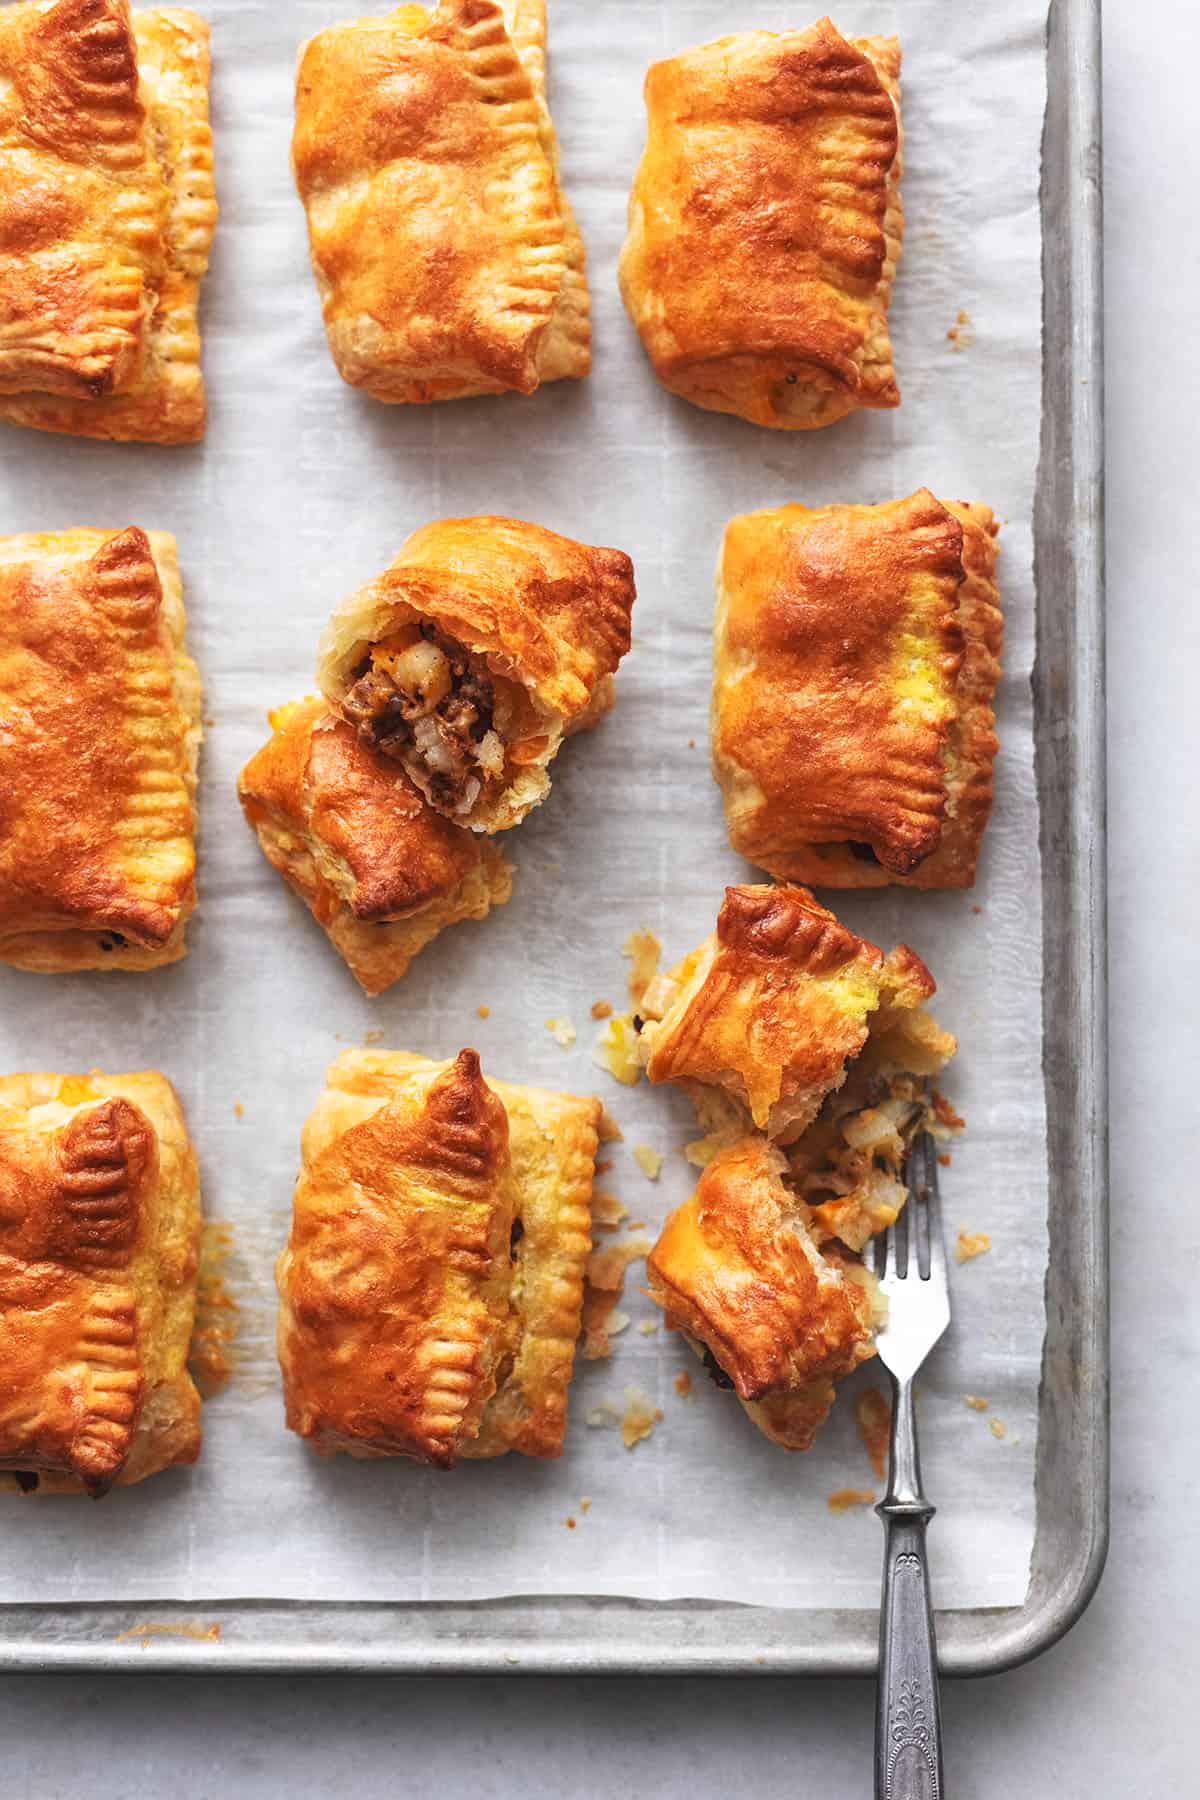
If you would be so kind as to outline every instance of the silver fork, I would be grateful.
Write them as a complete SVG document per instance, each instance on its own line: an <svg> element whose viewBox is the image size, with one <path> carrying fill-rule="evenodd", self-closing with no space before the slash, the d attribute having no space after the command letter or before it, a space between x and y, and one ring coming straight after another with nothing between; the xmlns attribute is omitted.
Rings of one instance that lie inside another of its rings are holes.
<svg viewBox="0 0 1200 1800"><path fill-rule="evenodd" d="M949 1323L950 1311L934 1139L922 1131L911 1146L906 1176L911 1196L893 1227L874 1240L874 1267L889 1306L887 1323L876 1339L877 1354L892 1377L893 1395L888 1488L876 1510L884 1524L885 1541L876 1719L876 1800L943 1800L940 1709L935 1635L926 1559L926 1527L935 1510L922 1491L913 1402L913 1380Z"/></svg>

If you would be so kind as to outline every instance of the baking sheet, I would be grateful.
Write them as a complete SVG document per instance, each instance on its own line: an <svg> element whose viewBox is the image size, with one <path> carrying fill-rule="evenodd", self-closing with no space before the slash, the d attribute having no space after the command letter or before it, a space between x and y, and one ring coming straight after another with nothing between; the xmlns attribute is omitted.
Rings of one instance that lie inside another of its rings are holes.
<svg viewBox="0 0 1200 1800"><path fill-rule="evenodd" d="M1001 568L1008 633L995 813L975 894L835 899L847 920L885 945L903 936L939 977L938 1015L963 1045L946 1087L971 1126L944 1178L948 1224L992 1233L992 1254L954 1270L955 1325L924 1376L920 1412L926 1484L939 1509L934 1543L940 1606L1000 1605L1024 1598L1033 1528L1033 1471L1046 1245L1040 1001L1040 889L1028 678L1034 641L1030 526L1040 398L1038 144L1044 98L1044 6L1013 3L1002 14L928 3L839 8L847 33L898 29L905 49L906 243L892 316L903 408L803 436L764 433L679 403L656 388L614 292L625 197L642 138L641 73L650 59L723 31L796 22L782 7L730 3L551 5L551 83L567 181L588 245L596 320L595 371L588 383L432 409L386 409L343 388L326 354L287 157L295 45L329 19L326 0L282 8L211 4L220 222L203 312L212 418L207 444L190 451L99 445L9 431L0 444L2 531L132 522L176 531L210 720L203 770L201 899L184 964L149 976L48 978L0 972L0 1057L5 1068L162 1067L179 1085L200 1153L207 1213L236 1227L227 1279L243 1313L236 1379L207 1408L202 1462L92 1506L14 1502L0 1550L3 1599L448 1599L563 1592L869 1606L878 1593L878 1525L865 1509L831 1515L830 1492L874 1485L847 1404L857 1376L811 1455L791 1459L766 1444L678 1345L637 1325L656 1316L633 1277L613 1361L579 1368L562 1462L466 1465L449 1478L399 1464L320 1463L284 1431L272 1353L271 1263L286 1233L299 1127L337 1050L367 1038L440 1056L473 1042L497 1076L601 1092L626 1134L605 1182L651 1230L692 1177L676 1150L694 1127L679 1097L617 1087L589 1063L592 999L622 1000L625 934L648 924L675 956L710 930L723 882L754 877L727 847L704 752L713 558L726 517L774 501L882 500L918 487L989 501L1004 521ZM258 854L233 797L236 771L264 736L264 708L311 689L316 636L335 600L384 566L416 523L475 510L510 512L633 554L641 596L613 717L559 758L551 798L505 844L519 867L512 902L486 922L445 933L390 994L368 1002ZM631 1451L584 1417L634 1385L664 1412L651 1438ZM667 1154L661 1181L648 1184L630 1154L639 1141ZM564 1052L543 1026L549 1016L574 1019L579 1042ZM696 1374L689 1399L673 1391L682 1367ZM988 1414L966 1408L966 1392L988 1396Z"/></svg>

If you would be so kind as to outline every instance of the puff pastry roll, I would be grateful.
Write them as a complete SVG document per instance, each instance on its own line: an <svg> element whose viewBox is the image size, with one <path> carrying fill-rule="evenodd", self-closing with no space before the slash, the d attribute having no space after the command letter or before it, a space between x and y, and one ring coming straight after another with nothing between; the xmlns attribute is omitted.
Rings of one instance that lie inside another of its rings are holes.
<svg viewBox="0 0 1200 1800"><path fill-rule="evenodd" d="M1000 671L1002 621L995 579L997 524L987 506L940 502L924 489L906 499L878 506L782 507L736 517L727 527L719 562L712 717L712 754L731 843L742 855L780 878L831 887L970 888L992 802L992 766L997 747L992 703Z"/></svg>
<svg viewBox="0 0 1200 1800"><path fill-rule="evenodd" d="M809 1209L789 1187L783 1154L763 1137L755 1134L727 1147L707 1166L691 1199L670 1215L646 1263L651 1296L701 1357L719 1385L732 1387L750 1417L768 1437L788 1450L807 1450L834 1401L834 1382L874 1354L874 1336L885 1316L885 1303L871 1271L833 1243L822 1247L812 1229Z"/></svg>
<svg viewBox="0 0 1200 1800"><path fill-rule="evenodd" d="M322 700L284 705L270 714L273 735L244 768L237 783L243 808L267 859L301 897L366 992L377 994L402 977L413 957L447 926L464 919L481 919L510 896L512 867L492 841L458 827L430 808L398 766L364 744L349 725L329 713Z"/></svg>
<svg viewBox="0 0 1200 1800"><path fill-rule="evenodd" d="M126 0L39 0L0 9L0 418L41 429L98 438L180 443L200 439L206 424L196 304L216 219L208 109L209 53L207 23L187 10L172 7L131 14Z"/></svg>
<svg viewBox="0 0 1200 1800"><path fill-rule="evenodd" d="M753 31L720 39L651 66L646 78L647 142L633 185L619 274L623 299L659 379L668 389L700 406L781 430L827 426L855 408L891 408L899 404L886 314L904 227L900 197L899 48L894 38L844 39L826 18L804 31Z"/></svg>
<svg viewBox="0 0 1200 1800"><path fill-rule="evenodd" d="M561 1453L590 1238L590 1199L602 1106L597 1100L483 1080L476 1052L465 1049L453 1063L435 1063L404 1053L345 1052L328 1070L326 1087L304 1130L291 1236L276 1270L281 1302L278 1341L288 1425L323 1455L343 1450L360 1457L400 1455L448 1469L461 1457L494 1457L512 1450L549 1459Z"/></svg>
<svg viewBox="0 0 1200 1800"><path fill-rule="evenodd" d="M582 238L560 183L558 146L546 99L544 0L442 0L433 10L406 3L383 17L357 19L322 31L303 48L297 75L293 167L307 215L311 255L332 356L344 381L390 403L420 403L514 390L530 394L544 381L587 375L590 365L589 303Z"/></svg>
<svg viewBox="0 0 1200 1800"><path fill-rule="evenodd" d="M0 1487L25 1492L101 1494L174 1465L194 1462L200 1450L200 1399L186 1367L194 1315L200 1222L196 1163L175 1091L161 1074L153 1071L120 1075L18 1074L0 1078Z"/></svg>
<svg viewBox="0 0 1200 1800"><path fill-rule="evenodd" d="M613 673L630 644L630 617L635 595L632 562L619 550L588 546L520 520L484 516L435 522L412 533L389 568L338 607L322 640L317 678L330 704L356 728L363 742L399 764L433 808L473 830L493 832L515 826L550 788L548 767L566 735L593 726L613 702Z"/></svg>
<svg viewBox="0 0 1200 1800"><path fill-rule="evenodd" d="M855 934L801 887L728 886L714 933L677 966L648 985L641 1006L640 1054L651 1082L680 1081L691 1091L713 1087L735 1108L743 1129L751 1125L787 1143L811 1125L826 1097L844 1084L849 1064L861 1056L874 1035L874 1060L900 1057L906 1073L931 1075L955 1053L955 1039L935 1026L921 1006L935 991L934 980L916 954L901 944L888 955Z"/></svg>
<svg viewBox="0 0 1200 1800"><path fill-rule="evenodd" d="M196 759L201 732L199 676L185 646L185 616L174 538L132 527L117 533L88 528L0 539L0 961L45 973L94 968L138 970L177 960L185 954L184 927L194 905Z"/></svg>

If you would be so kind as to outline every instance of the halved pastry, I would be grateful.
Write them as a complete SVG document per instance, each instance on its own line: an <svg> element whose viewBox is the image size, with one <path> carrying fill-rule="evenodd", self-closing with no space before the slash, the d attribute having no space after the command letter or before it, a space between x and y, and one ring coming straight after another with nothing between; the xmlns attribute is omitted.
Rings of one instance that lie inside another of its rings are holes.
<svg viewBox="0 0 1200 1800"><path fill-rule="evenodd" d="M208 114L209 36L205 20L175 6L131 14L126 0L36 0L0 9L0 418L46 430L99 438L177 443L200 439L206 425L196 304L216 220Z"/></svg>
<svg viewBox="0 0 1200 1800"><path fill-rule="evenodd" d="M851 931L801 887L728 886L714 933L672 970L649 983L641 1005L640 1053L652 1082L680 1081L703 1108L704 1122L742 1132L752 1126L787 1144L811 1127L827 1097L839 1090L859 1063L872 1078L924 1077L937 1071L955 1053L955 1041L921 1009L936 987L922 960L903 944L887 954Z"/></svg>
<svg viewBox="0 0 1200 1800"><path fill-rule="evenodd" d="M807 1207L788 1186L785 1158L766 1138L754 1134L727 1147L707 1166L691 1199L671 1214L646 1262L650 1294L708 1367L718 1385L732 1387L749 1415L768 1438L791 1450L808 1449L834 1398L834 1382L874 1354L874 1336L886 1314L873 1274L836 1244L820 1245Z"/></svg>
<svg viewBox="0 0 1200 1800"><path fill-rule="evenodd" d="M366 746L346 722L330 714L321 699L281 706L269 715L274 735L243 768L237 785L242 805L266 858L301 897L367 993L378 994L402 976L413 957L446 927L464 919L481 919L510 896L512 867L492 841L456 826L429 807L398 766Z"/></svg>
<svg viewBox="0 0 1200 1800"><path fill-rule="evenodd" d="M997 749L992 702L999 676L1003 626L995 580L997 524L987 506L940 502L924 488L903 500L875 506L783 507L738 516L727 526L719 563L712 716L712 767L723 792L729 840L743 856L781 878L843 889L898 884L925 889L971 887L992 802L992 764Z"/></svg>
<svg viewBox="0 0 1200 1800"><path fill-rule="evenodd" d="M542 382L587 375L590 366L589 300L582 238L560 183L557 141L545 96L545 0L442 0L433 10L408 3L381 17L359 18L323 30L302 49L297 75L293 167L308 220L310 247L331 352L343 380L388 403L419 403L513 390L531 394Z"/></svg>
<svg viewBox="0 0 1200 1800"><path fill-rule="evenodd" d="M356 730L364 743L399 764L435 810L476 831L494 832L516 825L550 790L548 767L566 735L591 727L613 703L613 673L630 644L630 619L635 593L632 562L622 551L588 546L524 521L484 516L440 521L414 531L385 572L342 603L322 638L317 678L329 702Z"/></svg>
<svg viewBox="0 0 1200 1800"><path fill-rule="evenodd" d="M464 1049L454 1062L437 1063L404 1053L347 1051L329 1068L325 1090L305 1127L291 1234L276 1271L281 1301L278 1341L288 1425L323 1455L343 1450L360 1457L400 1455L448 1469L460 1457L492 1457L512 1450L551 1459L561 1452L590 1241L590 1198L602 1108L597 1100L484 1080L476 1052Z"/></svg>
<svg viewBox="0 0 1200 1800"><path fill-rule="evenodd" d="M804 30L741 32L652 65L644 81L649 133L635 177L619 273L623 300L661 383L704 409L736 414L757 425L793 430L825 426L856 408L891 408L899 404L886 314L904 227L900 196L899 46L892 38L844 39L827 18Z"/></svg>
<svg viewBox="0 0 1200 1800"><path fill-rule="evenodd" d="M174 537L133 527L117 532L83 528L0 539L0 962L49 973L90 968L148 969L184 956L184 925L194 906L196 757L201 733L199 676L185 646L185 617Z"/></svg>
<svg viewBox="0 0 1200 1800"><path fill-rule="evenodd" d="M0 1078L0 1490L101 1495L173 1465L194 1462L200 1450L200 1399L186 1367L193 1322L201 1222L196 1163L175 1091L160 1073L150 1071L119 1075L18 1074Z"/></svg>

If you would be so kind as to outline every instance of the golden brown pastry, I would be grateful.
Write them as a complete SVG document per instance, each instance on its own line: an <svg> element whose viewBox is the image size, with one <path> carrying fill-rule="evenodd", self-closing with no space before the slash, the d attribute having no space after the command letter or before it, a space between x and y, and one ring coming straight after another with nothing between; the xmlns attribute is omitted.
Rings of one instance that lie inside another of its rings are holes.
<svg viewBox="0 0 1200 1800"><path fill-rule="evenodd" d="M174 6L131 15L127 0L39 0L0 8L0 418L41 429L97 438L182 443L202 438L206 421L196 303L216 220L208 114L209 36L205 20Z"/></svg>
<svg viewBox="0 0 1200 1800"><path fill-rule="evenodd" d="M270 714L273 736L246 765L238 780L239 797L266 857L305 902L363 988L374 996L401 978L414 956L446 927L464 919L481 919L510 896L512 867L492 841L458 827L430 808L397 765L366 746L346 722L329 713L322 699L284 705Z"/></svg>
<svg viewBox="0 0 1200 1800"><path fill-rule="evenodd" d="M921 960L903 944L888 955L851 931L801 887L728 886L714 933L670 972L651 981L642 999L640 1050L651 1082L680 1081L690 1090L715 1089L728 1102L727 1119L743 1131L751 1125L786 1143L796 1140L812 1123L828 1096L843 1086L850 1066L872 1046L866 1065L875 1074L931 1075L954 1054L955 1042L920 1009L936 985ZM720 1121L721 1108L707 1107L706 1122Z"/></svg>
<svg viewBox="0 0 1200 1800"><path fill-rule="evenodd" d="M148 969L184 956L184 925L194 906L194 803L197 749L201 733L199 676L185 648L185 616L174 538L132 527L119 532L83 529L0 538L0 962L49 973L89 968Z"/></svg>
<svg viewBox="0 0 1200 1800"><path fill-rule="evenodd" d="M822 1247L813 1231L810 1210L787 1185L785 1157L766 1138L753 1134L720 1152L705 1170L691 1199L671 1214L646 1263L651 1296L706 1363L719 1385L732 1386L750 1417L768 1437L790 1450L806 1450L834 1400L834 1382L874 1353L874 1334L884 1318L884 1304L872 1273L834 1244Z"/></svg>
<svg viewBox="0 0 1200 1800"><path fill-rule="evenodd" d="M621 295L661 383L701 407L774 428L805 429L827 425L856 408L891 408L899 404L886 314L904 227L900 196L899 47L894 38L844 39L827 18L805 30L730 35L651 66L646 78L647 141L630 196L628 235L620 259Z"/></svg>
<svg viewBox="0 0 1200 1800"><path fill-rule="evenodd" d="M194 1462L200 1450L200 1400L186 1366L193 1321L200 1228L197 1165L174 1089L161 1074L151 1071L121 1075L18 1074L0 1078L0 1490L99 1495L177 1464Z"/></svg>
<svg viewBox="0 0 1200 1800"><path fill-rule="evenodd" d="M602 1108L599 1101L483 1080L476 1052L465 1049L453 1063L434 1063L402 1052L346 1051L327 1072L327 1085L304 1130L291 1234L276 1271L281 1300L278 1341L288 1425L324 1455L341 1450L363 1457L402 1455L448 1469L460 1457L492 1457L512 1450L550 1459L561 1453L590 1238L590 1198Z"/></svg>
<svg viewBox="0 0 1200 1800"><path fill-rule="evenodd" d="M550 790L548 767L565 736L593 726L613 702L613 672L630 645L630 616L635 597L633 565L619 550L588 546L524 521L483 516L439 521L412 533L387 571L342 602L322 639L317 678L330 704L355 727L364 742L401 766L435 810L476 831L496 832L517 824Z"/></svg>
<svg viewBox="0 0 1200 1800"><path fill-rule="evenodd" d="M419 403L514 390L529 394L545 381L586 375L590 367L589 301L583 243L560 183L558 148L545 94L545 0L442 0L433 10L407 3L384 16L350 20L319 33L302 49L297 76L293 166L308 219L310 247L331 352L343 380L385 402Z"/></svg>
<svg viewBox="0 0 1200 1800"><path fill-rule="evenodd" d="M782 507L736 517L726 529L718 570L712 723L713 771L723 791L729 840L742 855L782 879L833 887L970 888L992 802L992 764L997 749L992 702L1000 671L1002 623L995 580L997 523L986 506L940 502L925 489L904 500L876 506Z"/></svg>

